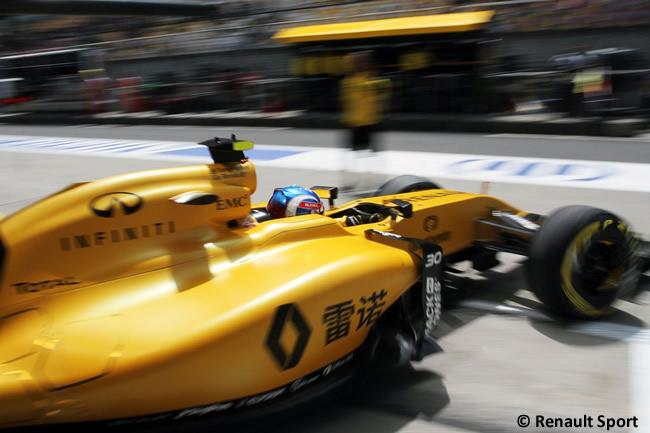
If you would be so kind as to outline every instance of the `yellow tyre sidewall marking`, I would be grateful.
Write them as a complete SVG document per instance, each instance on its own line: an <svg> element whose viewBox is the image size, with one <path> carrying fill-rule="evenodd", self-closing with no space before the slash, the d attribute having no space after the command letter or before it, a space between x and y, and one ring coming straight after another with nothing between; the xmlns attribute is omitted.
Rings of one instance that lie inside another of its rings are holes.
<svg viewBox="0 0 650 433"><path fill-rule="evenodd" d="M564 255L561 268L561 286L564 293L571 303L582 313L589 316L599 316L607 313L608 308L600 309L595 308L577 292L571 281L571 264L578 250L585 242L589 238L600 229L601 222L597 221L584 228L573 240L568 247ZM609 220L605 222L604 227L614 222Z"/></svg>

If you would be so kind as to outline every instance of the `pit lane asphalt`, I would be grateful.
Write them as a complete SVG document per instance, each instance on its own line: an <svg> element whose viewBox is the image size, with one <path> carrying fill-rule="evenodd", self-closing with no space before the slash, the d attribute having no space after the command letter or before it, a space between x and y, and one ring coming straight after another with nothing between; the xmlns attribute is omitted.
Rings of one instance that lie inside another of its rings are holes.
<svg viewBox="0 0 650 433"><path fill-rule="evenodd" d="M503 264L485 274L475 274L462 304L446 311L438 333L445 352L376 378L363 388L354 390L346 397L293 417L283 426L273 425L272 431L301 432L374 432L385 433L446 432L594 431L599 429L521 428L516 424L519 415L554 417L640 417L639 428L609 430L619 432L650 432L648 388L650 360L647 356L650 291L650 278L644 277L641 304L619 303L619 311L600 327L585 322L561 324L546 318L538 301L527 291L519 256L503 255ZM565 158L650 163L650 143L641 139L591 139L437 134L391 133L382 138L391 149ZM133 170L176 165L173 161L131 160L98 156L25 153L0 150L0 212L8 213L69 184ZM0 126L0 134L194 141L236 133L238 137L266 144L338 146L341 134L331 131L237 128L83 127L69 128ZM525 209L542 213L565 204L586 203L610 209L625 215L642 234L648 235L649 194L491 183L489 192ZM252 200L265 201L272 187L287 184L338 184L337 172L264 167L258 167L259 190ZM444 186L477 193L481 186L478 182L454 180Z"/></svg>
<svg viewBox="0 0 650 433"><path fill-rule="evenodd" d="M632 137L610 137L563 135L533 135L498 133L494 134L407 132L399 131L389 131L381 134L378 143L381 150L395 150L452 153L473 153L487 155L502 155L587 160L650 163L650 132ZM184 141L198 142L214 136L229 136L234 132L239 139L250 140L258 144L271 144L293 146L328 147L341 147L344 142L343 132L338 130L300 129L276 127L263 127L223 126L215 127L193 126L173 126L161 127L142 125L96 125L90 124L66 126L13 125L0 123L0 133L8 135L38 135L60 137L85 137L119 139L134 139Z"/></svg>

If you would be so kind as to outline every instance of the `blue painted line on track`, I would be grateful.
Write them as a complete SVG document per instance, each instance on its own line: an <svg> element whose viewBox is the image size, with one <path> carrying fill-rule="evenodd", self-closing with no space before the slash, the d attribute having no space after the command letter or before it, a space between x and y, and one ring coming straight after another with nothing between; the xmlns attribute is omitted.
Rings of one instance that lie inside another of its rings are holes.
<svg viewBox="0 0 650 433"><path fill-rule="evenodd" d="M115 154L140 153L144 151L146 154L153 155L201 157L209 161L209 150L202 146L191 146L185 147L181 146L170 150L169 143L144 142L136 141L116 141L99 139L42 137L33 137L21 138L7 137L0 139L0 148L23 148L40 149L63 152L95 153L97 154L109 152ZM260 161L268 161L277 160L289 156L305 153L305 150L287 150L256 148L244 153L253 160Z"/></svg>
<svg viewBox="0 0 650 433"><path fill-rule="evenodd" d="M17 139L13 139L11 140L0 140L0 145L8 146L12 146L17 144L16 143L24 144L25 142L25 140Z"/></svg>

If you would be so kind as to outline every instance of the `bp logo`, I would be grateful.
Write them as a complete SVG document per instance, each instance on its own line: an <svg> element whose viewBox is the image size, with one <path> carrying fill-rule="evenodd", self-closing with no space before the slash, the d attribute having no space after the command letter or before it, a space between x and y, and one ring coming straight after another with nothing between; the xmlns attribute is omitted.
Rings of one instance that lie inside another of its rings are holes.
<svg viewBox="0 0 650 433"><path fill-rule="evenodd" d="M281 370L286 370L295 367L299 362L304 352L311 333L309 326L295 303L280 305L276 311L268 334L266 340L266 345ZM286 332L292 332L287 330L289 326L293 327L293 333L298 335L290 348L284 347L282 339Z"/></svg>
<svg viewBox="0 0 650 433"><path fill-rule="evenodd" d="M129 215L138 211L144 205L144 200L139 196L135 194L127 192L111 192L94 198L89 204L90 208L95 215L105 218L111 218L123 215Z"/></svg>

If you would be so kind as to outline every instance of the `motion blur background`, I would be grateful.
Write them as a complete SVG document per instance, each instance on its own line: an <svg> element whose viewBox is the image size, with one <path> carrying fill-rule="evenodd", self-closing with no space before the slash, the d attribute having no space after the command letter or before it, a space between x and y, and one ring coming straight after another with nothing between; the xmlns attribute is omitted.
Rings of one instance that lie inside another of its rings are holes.
<svg viewBox="0 0 650 433"><path fill-rule="evenodd" d="M344 76L346 53L372 50L380 78L390 78L391 88L385 127L401 126L382 134L382 171L374 173L385 177L406 174L425 176L450 189L494 195L528 211L546 214L559 207L576 203L607 208L627 218L645 240L650 239L649 129L650 87L650 2L646 0L417 0L146 1L0 0L0 213L8 215L68 185L125 172L210 161L200 141L233 133L256 144L250 155L257 168L259 183L252 202L267 201L274 187L288 185L340 185L337 171L342 164L339 83ZM498 268L474 275L463 300L445 311L437 334L445 352L380 377L341 400L301 415L284 427L273 421L272 431L322 433L371 431L381 433L521 433L518 416L639 418L639 428L615 427L614 432L650 433L650 275L643 275L637 300L617 303L615 315L598 322L561 323L550 318L528 288L520 256L506 254ZM306 119L331 119L329 129L306 128ZM589 118L610 126L609 137L596 137L598 130ZM467 119L486 118L491 128L480 130ZM518 130L506 130L502 118L517 119ZM455 120L459 126L453 134L440 132ZM641 125L618 135L628 120ZM55 392L47 396L54 408L61 396ZM534 128L549 117L544 131ZM569 130L567 126L579 121L583 127Z"/></svg>
<svg viewBox="0 0 650 433"><path fill-rule="evenodd" d="M261 0L206 2L190 0L167 2L180 8L166 10L159 1L145 6L151 13L127 15L123 6L106 6L101 15L95 15L92 9L59 8L56 14L37 15L46 3L77 4L84 2L40 1L24 1L17 14L9 0L0 11L0 41L1 100L4 111L50 111L93 114L114 111L136 112L154 110L166 113L253 110L271 114L288 110L337 113L339 109L337 85L344 73L343 55L355 50L372 50L380 76L390 78L393 86L388 113L516 113L549 112L572 116L620 116L644 118L650 107L650 39L646 38L650 23L650 3L643 0L514 0L487 2L476 0L307 0ZM387 20L406 17L381 34L318 34L327 24L353 22L361 29L366 21ZM417 31L407 30L419 17L438 15L445 27L425 27ZM468 27L456 13L489 12ZM284 37L283 32L298 26L299 37Z"/></svg>

